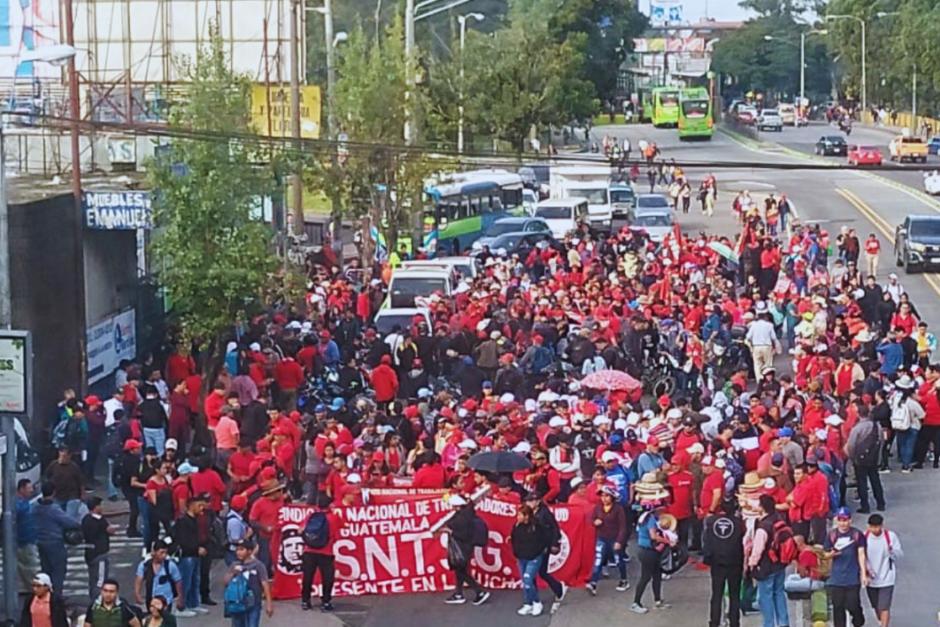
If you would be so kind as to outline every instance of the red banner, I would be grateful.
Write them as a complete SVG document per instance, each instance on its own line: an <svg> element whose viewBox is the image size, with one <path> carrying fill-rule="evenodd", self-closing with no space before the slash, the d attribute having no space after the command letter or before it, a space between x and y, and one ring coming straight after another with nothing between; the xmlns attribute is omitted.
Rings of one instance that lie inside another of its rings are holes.
<svg viewBox="0 0 940 627"><path fill-rule="evenodd" d="M435 537L429 531L433 525L450 511L439 496L411 495L403 490L401 494L383 494L366 505L338 508L335 512L345 521L334 550L336 558L336 582L333 595L347 595L439 592L454 587L454 577L447 564L446 551L446 533ZM489 531L489 544L474 549L470 573L487 589L517 589L521 587L517 565L509 540L518 504L484 497L476 506L476 510L486 523ZM584 509L562 505L553 507L562 534L560 551L550 559L549 570L555 577L571 586L583 586L587 580L593 564L594 532ZM302 574L301 561L304 546L301 534L311 508L304 505L287 505L280 509L280 525L272 540L273 592L276 599L299 598ZM319 595L317 580L314 593Z"/></svg>

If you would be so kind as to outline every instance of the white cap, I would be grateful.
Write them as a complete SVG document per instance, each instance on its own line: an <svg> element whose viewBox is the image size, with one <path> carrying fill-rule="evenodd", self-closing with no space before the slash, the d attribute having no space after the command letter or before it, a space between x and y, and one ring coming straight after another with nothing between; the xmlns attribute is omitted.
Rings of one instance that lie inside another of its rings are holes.
<svg viewBox="0 0 940 627"><path fill-rule="evenodd" d="M580 485L584 483L584 479L580 476L576 476L570 480L570 488L573 490Z"/></svg>
<svg viewBox="0 0 940 627"><path fill-rule="evenodd" d="M521 454L525 454L531 452L531 444L527 441L520 441L512 450L513 452Z"/></svg>
<svg viewBox="0 0 940 627"><path fill-rule="evenodd" d="M686 452L690 454L704 454L705 448L701 443L697 442L686 448Z"/></svg>
<svg viewBox="0 0 940 627"><path fill-rule="evenodd" d="M462 506L467 505L467 501L462 496L458 495L451 495L448 500L448 504L453 507L458 507Z"/></svg>
<svg viewBox="0 0 940 627"><path fill-rule="evenodd" d="M838 414L833 414L828 416L825 420L825 424L833 426L837 426L841 425L844 421Z"/></svg>
<svg viewBox="0 0 940 627"><path fill-rule="evenodd" d="M618 418L613 424L615 430L626 430L629 425L627 421L622 418Z"/></svg>
<svg viewBox="0 0 940 627"><path fill-rule="evenodd" d="M346 478L346 483L351 485L363 483L361 477L358 473L350 473Z"/></svg>
<svg viewBox="0 0 940 627"><path fill-rule="evenodd" d="M232 341L231 341L227 343L226 348L226 353L231 352L236 350L238 346L236 342Z"/></svg>
<svg viewBox="0 0 940 627"><path fill-rule="evenodd" d="M605 451L601 457L601 461L603 462L616 461L620 459L617 454L611 451Z"/></svg>
<svg viewBox="0 0 940 627"><path fill-rule="evenodd" d="M820 440L824 441L827 440L828 434L828 432L824 429L817 429L815 432L816 437Z"/></svg>
<svg viewBox="0 0 940 627"><path fill-rule="evenodd" d="M549 427L554 428L560 428L568 425L568 421L561 417L556 415L552 417L549 421Z"/></svg>
<svg viewBox="0 0 940 627"><path fill-rule="evenodd" d="M178 450L178 443L176 439L172 438L169 438L165 443L165 444L164 448L167 449Z"/></svg>
<svg viewBox="0 0 940 627"><path fill-rule="evenodd" d="M671 420L678 419L682 417L682 411L677 408L670 408L666 414L666 418Z"/></svg>
<svg viewBox="0 0 940 627"><path fill-rule="evenodd" d="M545 390L539 394L538 399L537 399L539 403L552 403L558 400L559 396L558 394L550 390Z"/></svg>
<svg viewBox="0 0 940 627"><path fill-rule="evenodd" d="M470 450L478 448L477 444L474 440L470 439L465 439L458 444L458 447L465 450Z"/></svg>
<svg viewBox="0 0 940 627"><path fill-rule="evenodd" d="M771 477L767 477L766 479L765 477L763 484L765 489L772 489L776 487L776 483L774 479Z"/></svg>
<svg viewBox="0 0 940 627"><path fill-rule="evenodd" d="M52 582L50 576L45 573L37 573L33 578L31 582L42 585L52 590Z"/></svg>
<svg viewBox="0 0 940 627"><path fill-rule="evenodd" d="M249 346L249 349L256 352L260 352L261 351L261 347L260 343L256 342L252 342Z"/></svg>
<svg viewBox="0 0 940 627"><path fill-rule="evenodd" d="M605 415L597 415L593 420L594 426L600 426L606 424L610 424L611 422L610 418Z"/></svg>
<svg viewBox="0 0 940 627"><path fill-rule="evenodd" d="M629 426L633 426L637 425L640 421L641 417L639 413L635 412L629 412L626 418L626 424Z"/></svg>
<svg viewBox="0 0 940 627"><path fill-rule="evenodd" d="M499 397L499 401L504 404L508 404L514 402L515 397L511 392L506 392Z"/></svg>
<svg viewBox="0 0 940 627"><path fill-rule="evenodd" d="M527 412L534 412L538 409L538 404L536 400L530 398L525 400L524 407Z"/></svg>

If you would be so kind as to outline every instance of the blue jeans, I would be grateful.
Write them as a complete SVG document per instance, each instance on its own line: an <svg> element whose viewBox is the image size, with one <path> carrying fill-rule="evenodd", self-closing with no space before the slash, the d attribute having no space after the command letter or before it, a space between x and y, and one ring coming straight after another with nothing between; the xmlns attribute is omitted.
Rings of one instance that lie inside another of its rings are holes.
<svg viewBox="0 0 940 627"><path fill-rule="evenodd" d="M194 609L200 605L200 557L182 557L179 561L179 569L181 573L185 607L188 609Z"/></svg>
<svg viewBox="0 0 940 627"><path fill-rule="evenodd" d="M143 428L144 446L147 447L153 447L156 449L158 456L162 456L164 453L164 448L166 437L165 429L159 428Z"/></svg>
<svg viewBox="0 0 940 627"><path fill-rule="evenodd" d="M119 495L118 489L113 483L112 474L113 472L114 460L109 458L107 461L108 462L107 479L107 494L108 498L115 497Z"/></svg>
<svg viewBox="0 0 940 627"><path fill-rule="evenodd" d="M144 547L149 550L154 539L151 535L152 531L150 522L151 504L145 497L141 496L136 498L137 500L141 527L141 531Z"/></svg>
<svg viewBox="0 0 940 627"><path fill-rule="evenodd" d="M758 595L758 603L762 616L762 627L776 627L789 625L787 602L784 587L786 576L784 569L764 579L757 581Z"/></svg>
<svg viewBox="0 0 940 627"><path fill-rule="evenodd" d="M621 581L626 579L626 565L621 556L621 552L614 549L614 541L597 538L595 544L594 566L590 580L591 583L596 583L600 578L603 567L612 555L618 569Z"/></svg>
<svg viewBox="0 0 940 627"><path fill-rule="evenodd" d="M920 430L911 428L903 431L895 431L898 445L898 454L903 468L910 468L914 461L914 451L919 431Z"/></svg>
<svg viewBox="0 0 940 627"><path fill-rule="evenodd" d="M82 519L88 512L87 506L79 499L69 499L71 500L64 501L60 500L56 502L59 507L69 515L69 516L77 521L81 521Z"/></svg>
<svg viewBox="0 0 940 627"><path fill-rule="evenodd" d="M258 627L260 624L262 606L259 602L257 606L240 615L233 616L231 623L232 627Z"/></svg>
<svg viewBox="0 0 940 627"><path fill-rule="evenodd" d="M520 576L522 580L524 601L525 604L529 605L540 602L537 586L537 575L542 562L543 556L539 556L530 560L520 559L518 560Z"/></svg>

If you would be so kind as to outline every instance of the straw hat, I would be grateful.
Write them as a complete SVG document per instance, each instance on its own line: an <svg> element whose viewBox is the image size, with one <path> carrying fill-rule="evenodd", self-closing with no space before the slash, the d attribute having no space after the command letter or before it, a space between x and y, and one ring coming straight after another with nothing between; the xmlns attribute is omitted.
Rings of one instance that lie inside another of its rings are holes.
<svg viewBox="0 0 940 627"><path fill-rule="evenodd" d="M662 529L670 531L675 531L677 527L677 520L674 515L666 513L660 515L658 519L658 526Z"/></svg>
<svg viewBox="0 0 940 627"><path fill-rule="evenodd" d="M755 492L759 490L763 487L763 482L757 472L752 471L745 474L743 483L739 487L740 492Z"/></svg>
<svg viewBox="0 0 940 627"><path fill-rule="evenodd" d="M634 484L634 491L638 501L658 501L669 497L669 493L665 489L661 483L657 481L657 477L655 472L651 472L644 474L640 481Z"/></svg>

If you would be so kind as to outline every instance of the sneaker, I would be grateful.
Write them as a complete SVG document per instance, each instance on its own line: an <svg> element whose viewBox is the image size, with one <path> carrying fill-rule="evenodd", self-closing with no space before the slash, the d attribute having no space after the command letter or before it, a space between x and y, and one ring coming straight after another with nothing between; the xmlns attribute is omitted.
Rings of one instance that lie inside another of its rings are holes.
<svg viewBox="0 0 940 627"><path fill-rule="evenodd" d="M334 607L331 602L324 602L320 604L320 611L323 612L330 612L334 611Z"/></svg>
<svg viewBox="0 0 940 627"><path fill-rule="evenodd" d="M909 468L902 468L901 473L904 474L911 474L912 472L913 471Z"/></svg>
<svg viewBox="0 0 940 627"><path fill-rule="evenodd" d="M311 610L311 605L309 601L302 601L301 606L301 607L303 611L307 611Z"/></svg>
<svg viewBox="0 0 940 627"><path fill-rule="evenodd" d="M191 609L198 614L203 614L203 615L211 613L209 609L201 606L196 607Z"/></svg>
<svg viewBox="0 0 940 627"><path fill-rule="evenodd" d="M445 603L450 604L463 604L466 602L466 598L461 594L455 593L445 599Z"/></svg>
<svg viewBox="0 0 940 627"><path fill-rule="evenodd" d="M543 605L540 601L532 604L531 615L534 616L538 616L542 614L543 609Z"/></svg>
<svg viewBox="0 0 940 627"><path fill-rule="evenodd" d="M871 513L871 512L870 508L860 508L856 510L856 514L867 514Z"/></svg>
<svg viewBox="0 0 940 627"><path fill-rule="evenodd" d="M924 468L924 464L922 463L916 463L913 465L913 469L922 469Z"/></svg>
<svg viewBox="0 0 940 627"><path fill-rule="evenodd" d="M883 469L879 469L879 474L889 474L891 473L891 469L889 468L881 468Z"/></svg>
<svg viewBox="0 0 940 627"><path fill-rule="evenodd" d="M587 585L587 589L591 596L596 596L597 594L597 584L594 582L589 582Z"/></svg>
<svg viewBox="0 0 940 627"><path fill-rule="evenodd" d="M561 605L561 601L557 598L552 604L550 610L550 614L554 614L557 612Z"/></svg>
<svg viewBox="0 0 940 627"><path fill-rule="evenodd" d="M564 600L567 594L569 589L568 585L562 582L561 585L561 593L560 597L557 598L557 601L560 602Z"/></svg>
<svg viewBox="0 0 940 627"><path fill-rule="evenodd" d="M517 610L517 614L521 616L526 616L532 614L533 608L531 604L525 604Z"/></svg>
<svg viewBox="0 0 940 627"><path fill-rule="evenodd" d="M640 604L634 602L630 607L630 611L637 614L646 614L649 610Z"/></svg>
<svg viewBox="0 0 940 627"><path fill-rule="evenodd" d="M665 573L661 575L663 581L667 581L671 579L671 575L669 574L665 574Z"/></svg>
<svg viewBox="0 0 940 627"><path fill-rule="evenodd" d="M207 606L216 606L219 604L210 597L205 597L207 598L203 599L201 604Z"/></svg>
<svg viewBox="0 0 940 627"><path fill-rule="evenodd" d="M631 559L630 555L625 553L622 557L622 561L627 564L631 563Z"/></svg>
<svg viewBox="0 0 940 627"><path fill-rule="evenodd" d="M604 578L608 578L609 576L609 570L607 566L606 565L602 567L602 577Z"/></svg>
<svg viewBox="0 0 940 627"><path fill-rule="evenodd" d="M626 580L620 580L616 588L617 591L621 592L629 590L630 586L629 582Z"/></svg>
<svg viewBox="0 0 940 627"><path fill-rule="evenodd" d="M478 606L483 604L491 597L491 593L485 590L478 593L473 601L473 605Z"/></svg>
<svg viewBox="0 0 940 627"><path fill-rule="evenodd" d="M198 614L195 611L187 609L182 610L174 610L173 615L177 617L184 618L194 617Z"/></svg>
<svg viewBox="0 0 940 627"><path fill-rule="evenodd" d="M659 610L662 610L671 608L670 604L662 600L660 600L655 602L654 607Z"/></svg>

